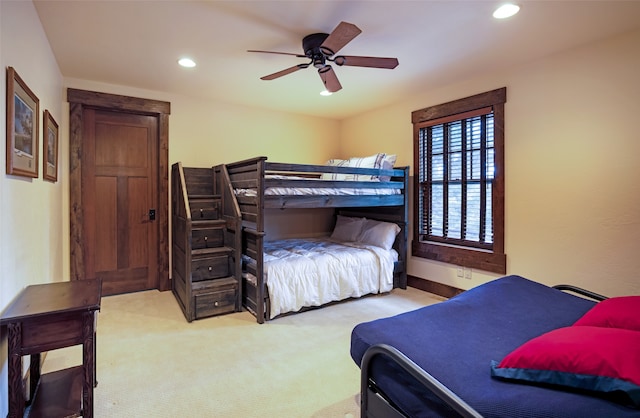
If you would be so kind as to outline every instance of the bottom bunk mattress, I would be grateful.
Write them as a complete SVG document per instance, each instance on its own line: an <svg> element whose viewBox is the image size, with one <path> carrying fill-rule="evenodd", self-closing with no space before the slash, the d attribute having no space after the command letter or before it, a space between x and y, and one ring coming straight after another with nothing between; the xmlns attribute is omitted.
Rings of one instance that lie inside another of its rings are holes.
<svg viewBox="0 0 640 418"><path fill-rule="evenodd" d="M394 347L447 387L484 417L526 417L535 418L640 417L640 411L590 394L533 385L502 381L491 377L491 362L501 360L512 351L531 339L558 328L570 326L594 306L595 302L516 276L508 276L471 289L447 301L395 316L357 325L352 331L351 344L351 356L359 367L367 349L374 345L384 344ZM452 410L441 403L412 377L385 357L379 356L372 359L369 369L370 377L395 407L410 417L458 416Z"/></svg>
<svg viewBox="0 0 640 418"><path fill-rule="evenodd" d="M328 239L287 239L268 242L264 244L264 274L270 301L269 317L273 318L284 313L297 311L304 307L319 306L327 303L361 296L372 293L389 292L393 287L393 279L394 263L399 259L396 250L387 250L374 246L355 243L343 243Z"/></svg>

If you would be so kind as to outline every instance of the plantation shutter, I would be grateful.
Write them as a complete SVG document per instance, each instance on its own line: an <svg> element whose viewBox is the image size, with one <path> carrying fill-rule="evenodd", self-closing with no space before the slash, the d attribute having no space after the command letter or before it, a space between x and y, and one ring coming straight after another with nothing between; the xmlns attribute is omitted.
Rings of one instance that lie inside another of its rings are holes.
<svg viewBox="0 0 640 418"><path fill-rule="evenodd" d="M489 107L430 121L418 125L419 151L419 196L420 220L419 231L421 240L435 241L481 248L491 249L493 241L492 208L492 192L495 168L494 131L494 120L492 108Z"/></svg>

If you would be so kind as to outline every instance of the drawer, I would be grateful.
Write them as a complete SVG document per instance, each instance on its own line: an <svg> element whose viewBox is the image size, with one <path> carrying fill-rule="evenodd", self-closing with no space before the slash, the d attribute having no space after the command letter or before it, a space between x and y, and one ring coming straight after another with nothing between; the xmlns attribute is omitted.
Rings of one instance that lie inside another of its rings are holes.
<svg viewBox="0 0 640 418"><path fill-rule="evenodd" d="M221 227L213 228L194 228L192 231L191 249L213 248L222 246L224 241L223 233L223 229Z"/></svg>
<svg viewBox="0 0 640 418"><path fill-rule="evenodd" d="M233 288L233 289L222 290L208 293L202 293L194 296L195 314L196 318L199 318L227 313L235 311L237 289Z"/></svg>
<svg viewBox="0 0 640 418"><path fill-rule="evenodd" d="M29 325L21 327L22 351L22 355L37 353L83 343L83 325L82 314L75 312L59 315L49 315L38 321L29 323Z"/></svg>
<svg viewBox="0 0 640 418"><path fill-rule="evenodd" d="M229 276L229 257L225 255L220 256L192 259L192 282L225 277Z"/></svg>
<svg viewBox="0 0 640 418"><path fill-rule="evenodd" d="M204 220L215 220L219 218L219 211L217 202L213 200L195 200L190 202L191 218L193 221Z"/></svg>

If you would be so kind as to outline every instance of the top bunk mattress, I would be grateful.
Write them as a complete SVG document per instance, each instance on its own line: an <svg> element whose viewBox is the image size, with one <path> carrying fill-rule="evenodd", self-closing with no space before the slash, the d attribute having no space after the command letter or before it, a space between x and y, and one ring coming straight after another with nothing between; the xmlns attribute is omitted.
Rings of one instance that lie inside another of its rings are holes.
<svg viewBox="0 0 640 418"><path fill-rule="evenodd" d="M380 182L369 181L368 187L289 187L272 186L265 188L265 196L351 196L374 195L397 195L401 194L401 190L397 188L379 188L374 186L380 185ZM306 182L316 182L325 180L316 178L276 175L267 175L264 179ZM236 188L235 192L237 196L245 196L250 197L257 196L257 189ZM340 180L332 182L335 184L340 182Z"/></svg>
<svg viewBox="0 0 640 418"><path fill-rule="evenodd" d="M625 407L604 399L583 394L530 385L510 383L491 378L490 365L491 360L500 360L513 350L530 339L557 328L570 326L596 303L517 276L508 276L471 289L447 301L396 316L357 325L351 334L351 357L360 366L365 351L374 344L387 344L396 348L437 379L485 417L575 418L602 417L640 417L640 411ZM452 411L433 398L414 380L388 361L377 359L372 364L372 376L375 381L409 417L453 416Z"/></svg>

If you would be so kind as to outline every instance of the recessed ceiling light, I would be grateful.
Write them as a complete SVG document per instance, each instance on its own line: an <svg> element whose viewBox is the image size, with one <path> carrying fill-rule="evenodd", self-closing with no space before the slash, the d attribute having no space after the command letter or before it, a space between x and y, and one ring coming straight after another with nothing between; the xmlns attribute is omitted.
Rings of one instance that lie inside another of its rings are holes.
<svg viewBox="0 0 640 418"><path fill-rule="evenodd" d="M498 19L502 19L510 17L518 13L521 7L512 3L507 3L502 5L497 9L493 12L493 17Z"/></svg>
<svg viewBox="0 0 640 418"><path fill-rule="evenodd" d="M178 64L182 66L182 67L191 68L196 66L196 64L192 59L188 58L182 58L178 60Z"/></svg>
<svg viewBox="0 0 640 418"><path fill-rule="evenodd" d="M328 96L332 95L332 92L328 91L329 90L325 90L320 92L320 95L324 96Z"/></svg>

